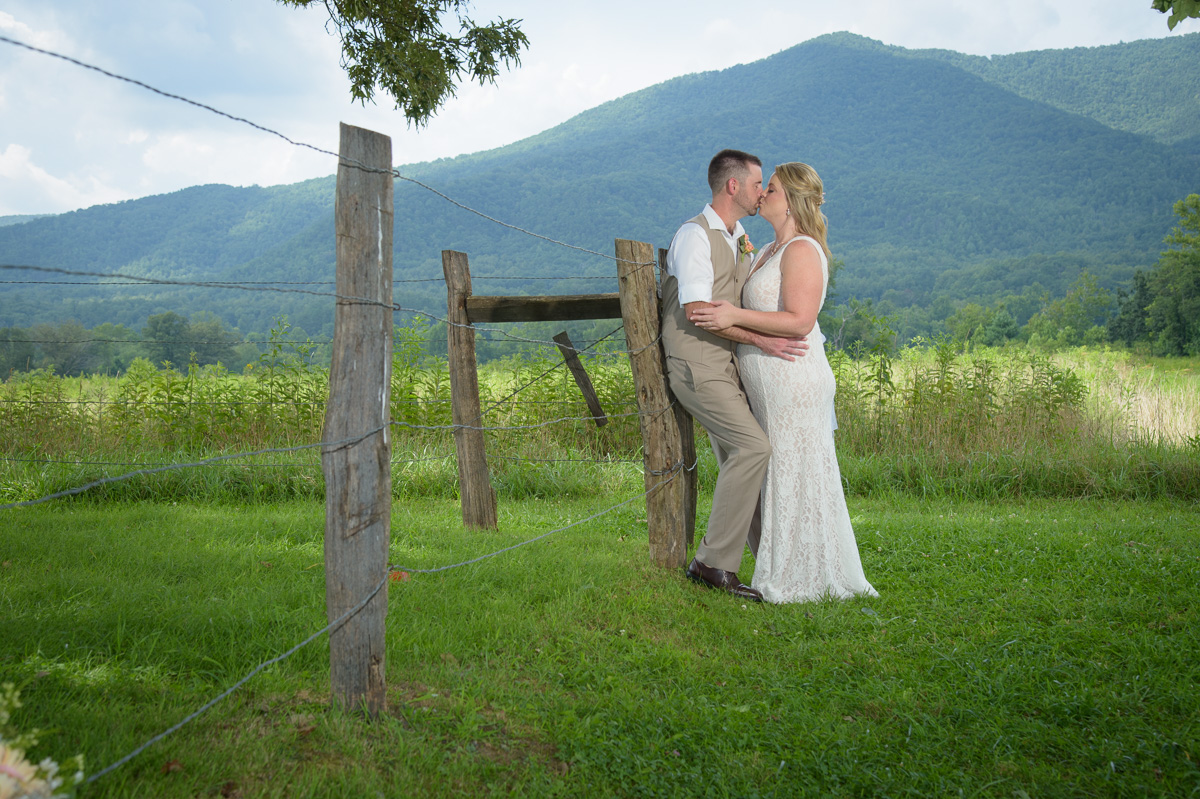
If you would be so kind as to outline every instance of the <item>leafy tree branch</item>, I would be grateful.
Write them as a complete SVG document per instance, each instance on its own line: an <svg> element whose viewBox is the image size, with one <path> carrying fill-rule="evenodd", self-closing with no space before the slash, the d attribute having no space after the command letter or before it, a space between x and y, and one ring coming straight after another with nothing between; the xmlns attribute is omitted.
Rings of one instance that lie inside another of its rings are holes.
<svg viewBox="0 0 1200 799"><path fill-rule="evenodd" d="M479 26L466 13L469 0L277 0L289 6L305 7L323 3L342 41L342 65L350 76L352 98L363 103L374 100L377 89L390 95L412 125L423 126L464 80L476 80L482 85L495 82L501 67L519 67L521 50L529 45L527 38L518 27L520 20L502 19ZM459 23L458 35L451 35L442 27L452 16Z"/></svg>
<svg viewBox="0 0 1200 799"><path fill-rule="evenodd" d="M1169 13L1168 24L1169 30L1173 30L1177 24L1187 18L1195 18L1200 17L1200 0L1152 0L1151 7L1162 13Z"/></svg>

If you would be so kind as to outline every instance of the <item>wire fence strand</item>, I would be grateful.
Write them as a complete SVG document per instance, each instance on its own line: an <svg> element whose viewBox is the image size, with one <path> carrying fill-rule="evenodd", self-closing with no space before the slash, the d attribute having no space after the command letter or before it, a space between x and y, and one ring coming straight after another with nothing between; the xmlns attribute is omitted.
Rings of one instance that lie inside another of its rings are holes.
<svg viewBox="0 0 1200 799"><path fill-rule="evenodd" d="M292 145L334 157L342 163L373 173L384 172L390 173L395 178L418 186L463 210L496 224L535 238L566 248L583 252L618 262L626 262L641 268L653 266L654 262L629 262L615 256L558 240L501 220L469 206L459 201L423 182L401 174L395 169L381 170L327 149L293 139L276 130L183 96L162 90L141 81L121 75L57 52L33 46L0 34L0 41L60 60L139 87L164 97L186 103L238 123L242 123L262 132L279 138Z"/></svg>
<svg viewBox="0 0 1200 799"><path fill-rule="evenodd" d="M386 307L393 311L417 315L448 326L470 328L478 332L491 333L512 340L540 345L557 347L557 341L522 337L500 328L476 326L470 323L457 323L445 317L422 310L357 296L295 288L283 288L271 286L253 286L222 281L189 281L159 278L145 278L114 273L104 273L29 265L0 264L0 270L27 270L74 275L133 278L139 283L158 285L173 285L194 287L225 288L234 290L293 293L333 298L340 302ZM614 351L596 354L608 356L638 353L647 347L636 350ZM646 347L657 345L657 338Z"/></svg>
<svg viewBox="0 0 1200 799"><path fill-rule="evenodd" d="M403 175L395 169L381 170L345 157L336 152L296 140L276 130L191 99L56 52L0 35L0 42L48 56L198 108L279 138L291 145L333 157L339 164L372 172L387 172L395 179L415 185L462 210L482 218L494 224L552 244L641 269L656 266L654 261L636 262L550 237L502 220L470 206L422 181ZM325 450L351 446L394 425L420 430L450 430L462 428L489 431L530 430L564 422L596 420L590 417L564 417L539 424L487 427L473 427L466 425L418 426L392 420L361 435L336 441L265 449L206 458L193 463L177 463L141 469L121 475L109 477L32 500L0 505L0 510L32 506L134 477L270 454L289 453L321 447ZM448 325L456 323L424 312L366 298L298 287L330 285L329 281L188 281L15 264L0 264L0 269L33 271L70 277L88 277L111 281L111 285L143 285L147 284L283 292L335 298L337 302L383 306L395 312L420 314ZM281 662L326 633L330 633L363 609L386 585L390 575L401 568L390 564L387 573L360 602L330 623L281 654L264 661L224 691L174 725L146 741L125 756L85 779L88 785L128 763L151 746L189 724L273 664ZM543 540L550 536L594 520L645 497L677 477L681 468L687 468L681 463L659 473L664 478L645 491L580 520L486 554L439 567L402 569L415 574L434 574L473 565ZM476 330L538 345L557 346L557 342L521 337L499 328L480 328L470 325ZM64 281L9 280L5 284L56 285L107 285L103 283ZM548 372L489 407L489 411L518 395ZM476 279L513 280L535 279L544 280L563 278L482 276ZM656 411L639 411L616 416L656 415L671 410L670 406ZM634 354L658 345L658 338L646 347L609 354ZM396 281L405 283L440 282L441 278ZM609 279L613 276L580 276L588 280ZM619 328L595 343L617 334Z"/></svg>
<svg viewBox="0 0 1200 799"><path fill-rule="evenodd" d="M176 724L151 738L123 757L101 770L89 776L84 780L85 784L90 784L129 762L155 743L162 740L198 718L208 710L236 691L264 669L287 658L324 634L333 631L363 609L378 593L386 583L390 574L390 570L364 599L333 622L311 635L282 654L263 662L227 689Z"/></svg>
<svg viewBox="0 0 1200 799"><path fill-rule="evenodd" d="M291 447L261 449L252 452L236 453L209 458L190 463L177 463L159 467L141 469L131 472L90 482L82 486L58 492L35 499L4 504L0 504L0 510L4 510L41 504L56 499L81 493L99 486L131 479L138 476L149 475L180 469L211 465L217 463L267 454L288 453L321 447L340 448L353 445L387 428L389 424L384 424L361 435L332 442L321 442Z"/></svg>
<svg viewBox="0 0 1200 799"><path fill-rule="evenodd" d="M481 556L435 568L423 568L405 567L389 564L386 574L362 600L335 620L303 640L285 652L260 664L234 684L174 725L152 737L123 757L84 780L84 784L90 784L126 764L154 744L183 728L239 689L267 667L286 659L318 638L335 630L363 609L379 592L386 584L392 573L401 571L411 574L435 574L475 564L545 539L550 536L595 520L631 503L644 498L676 477L679 469L675 469L670 475L642 493L611 506L588 517L551 530L535 537Z"/></svg>

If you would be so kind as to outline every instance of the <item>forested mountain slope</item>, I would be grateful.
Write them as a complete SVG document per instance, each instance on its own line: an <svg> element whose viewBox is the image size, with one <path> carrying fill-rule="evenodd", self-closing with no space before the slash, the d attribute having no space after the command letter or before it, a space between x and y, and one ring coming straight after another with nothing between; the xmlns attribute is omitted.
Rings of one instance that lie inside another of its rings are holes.
<svg viewBox="0 0 1200 799"><path fill-rule="evenodd" d="M969 56L892 48L844 33L815 39L752 64L678 78L599 106L537 136L497 150L399 168L467 206L537 233L607 254L618 236L666 246L677 224L697 212L706 198L705 167L713 152L728 145L757 152L768 166L795 158L815 165L825 180L832 249L846 264L838 280L839 297L887 298L897 305L928 305L941 294L972 291L974 269L1004 275L1006 263L1043 264L1040 284L1061 292L1085 263L1107 286L1121 285L1136 268L1153 262L1173 221L1171 204L1200 187L1200 157L1187 152L1179 121L1195 111L1196 100L1162 91L1127 113L1148 121L1120 129L1034 96L1030 69L1002 72L1010 87ZM333 279L333 177L288 186L261 188L204 187L0 227L0 261L192 280L328 281ZM398 281L441 277L440 250L468 252L479 293L582 293L614 289L613 262L535 239L472 214L410 182L396 181L395 275ZM73 317L88 326L108 321L137 326L153 313L210 310L244 331L262 330L282 311L312 332L332 320L332 302L305 295L169 287L0 285L0 327ZM1175 54L1200 40L1197 36L1039 54L1044 64L1099 63L1124 51ZM435 282L397 283L399 304L437 311L445 306L444 288ZM766 223L753 219L746 224L756 241L771 235ZM1093 66L1102 85L1113 70ZM1104 112L1110 120L1121 103L1113 100Z"/></svg>
<svg viewBox="0 0 1200 799"><path fill-rule="evenodd" d="M985 57L942 50L899 50L913 57L936 59L964 69L1021 96L1088 117L1115 129L1139 134L1195 152L1200 135L1200 94L1197 67L1200 63L1200 33L1183 36L1098 47L1035 51Z"/></svg>

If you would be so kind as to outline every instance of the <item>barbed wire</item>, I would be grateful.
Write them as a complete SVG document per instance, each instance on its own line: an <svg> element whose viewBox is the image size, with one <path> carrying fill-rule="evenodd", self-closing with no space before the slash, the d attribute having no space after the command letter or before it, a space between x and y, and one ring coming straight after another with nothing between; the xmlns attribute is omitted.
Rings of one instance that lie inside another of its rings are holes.
<svg viewBox="0 0 1200 799"><path fill-rule="evenodd" d="M639 269L655 265L655 261L643 262L631 261L584 247L570 244L500 220L460 202L418 180L403 175L394 169L390 172L395 178L412 183L438 196L461 209L469 212L496 224L524 234L556 245L608 259L618 263L627 263Z"/></svg>
<svg viewBox="0 0 1200 799"><path fill-rule="evenodd" d="M203 407L234 407L251 406L255 407L284 406L296 408L307 407L318 407L326 403L317 401L301 402L293 400L193 400L182 398L170 400L152 400L94 399L54 400L35 398L33 399L0 399L0 404L21 405L78 405L119 406L132 405L158 407L180 405ZM393 400L397 404L443 404L452 400Z"/></svg>
<svg viewBox="0 0 1200 799"><path fill-rule="evenodd" d="M260 125L247 119L235 116L194 100L156 88L141 81L121 75L57 52L40 48L0 34L0 41L73 64L82 68L96 72L108 77L134 85L170 99L177 100L213 113L219 116L248 125L263 132L280 138L292 145L309 149L319 153L337 155L316 146L293 140L282 133Z"/></svg>
<svg viewBox="0 0 1200 799"><path fill-rule="evenodd" d="M498 328L484 327L469 323L458 323L431 313L417 309L395 306L393 311L409 313L445 323L449 327L470 329L478 333L494 333L512 340L558 348L558 341L523 337ZM661 334L643 347L630 350L620 350L608 352L593 352L594 356L616 356L637 354L658 344L661 339Z"/></svg>
<svg viewBox="0 0 1200 799"><path fill-rule="evenodd" d="M581 280L615 280L617 276L611 275L588 276L584 275L566 276L525 276L517 275L509 276L484 274L480 275L472 274L472 281L555 281L559 282ZM0 280L0 285L45 285L62 286L67 285L100 287L122 285L141 285L136 281L46 281L24 280ZM335 285L335 281L222 281L227 285ZM392 284L432 283L445 283L445 277L393 279Z"/></svg>
<svg viewBox="0 0 1200 799"><path fill-rule="evenodd" d="M279 345L285 347L314 346L325 346L333 343L332 339L310 339L303 341L285 341L252 339L230 340L175 340L133 339L114 339L98 338L63 340L53 339L36 339L14 338L10 335L6 338L0 338L0 345L31 344L44 344L66 346L97 343L151 345L174 344L226 344L235 348L243 344L264 345ZM440 338L424 338L419 340L423 344L446 343L448 339ZM396 342L393 346L393 350L403 346L404 342Z"/></svg>
<svg viewBox="0 0 1200 799"><path fill-rule="evenodd" d="M581 275L567 276L483 275L471 274L472 281L518 282L551 281L557 282L578 281L616 280L616 275L601 275L593 276ZM24 280L0 280L0 285L90 286L95 287L142 285L141 281L129 280L80 281ZM224 285L232 286L237 285L294 285L335 285L336 281L220 281ZM392 284L445 283L444 276L430 278L413 278L393 279Z"/></svg>
<svg viewBox="0 0 1200 799"><path fill-rule="evenodd" d="M318 345L331 344L333 340L328 340L297 342L278 342L271 340L254 340L250 339L232 340L223 340L211 339L207 340L183 339L160 340L150 339L115 339L97 338L64 340L52 339L22 339L21 338L0 338L0 345L9 344L50 344L64 346L97 343L157 345L169 344L173 345L188 344L226 344L232 346L237 346L243 344L273 344L280 343L293 346L300 345Z"/></svg>
<svg viewBox="0 0 1200 799"><path fill-rule="evenodd" d="M578 463L604 464L643 464L645 459L634 460L630 459L612 458L601 459L591 458L528 458L517 456L495 455L489 455L488 460L503 460L515 462L542 464Z"/></svg>
<svg viewBox="0 0 1200 799"><path fill-rule="evenodd" d="M505 461L517 463L544 464L587 463L598 465L633 464L643 464L645 459L601 458L531 458L513 455L489 454L488 461ZM0 455L0 462L46 466L50 465L144 467L174 466L180 464L151 464L135 461L103 461L19 458ZM400 466L453 459L457 457L457 453L451 452L446 454L417 457L392 458L391 465ZM282 463L266 463L246 464L245 466L260 469L293 468L319 468L321 464L310 461L294 461Z"/></svg>
<svg viewBox="0 0 1200 799"><path fill-rule="evenodd" d="M120 475L102 478L74 488L68 489L30 500L0 504L0 511L21 507L26 507L81 493L103 485L179 469L192 468L268 454L283 454L322 447L341 448L357 443L376 433L393 426L416 430L434 431L466 429L475 431L492 432L538 429L565 422L595 421L600 418L614 419L635 416L656 416L668 411L674 406L673 402L664 408L652 411L637 411L621 414L609 414L605 417L589 416L562 417L534 424L499 426L477 426L462 424L438 425L419 425L390 419L384 424L361 435L332 442L320 442L290 447L268 448L247 452L216 456L189 463L179 463L140 469Z"/></svg>
<svg viewBox="0 0 1200 799"><path fill-rule="evenodd" d="M29 344L48 344L64 346L99 343L152 345L173 344L226 344L237 347L243 344L266 345L278 345L282 347L321 346L332 344L333 339L307 339L303 341L264 339L221 340L217 339L186 339L174 340L93 338L64 340L56 339L39 339L13 338L11 332L8 337L0 338L0 345ZM423 338L394 342L393 350L411 341L424 344L445 343L449 340L443 338ZM619 329L598 339L581 341L584 347L578 351L582 352L611 337ZM28 330L32 328L18 328Z"/></svg>
<svg viewBox="0 0 1200 799"><path fill-rule="evenodd" d="M380 170L326 149L295 140L277 131L180 95L169 93L138 80L117 74L68 56L0 35L0 41L57 59L142 88L167 98L183 102L282 139L292 145L335 157L342 164L372 172L386 172L395 178L418 186L459 208L498 225L559 246L641 268L654 267L655 261L635 262L555 239L503 221L460 202L423 182L401 174L396 169ZM342 447L352 445L393 425L429 430L467 428L477 430L525 430L565 421L580 421L574 417L539 424L488 428L461 425L435 426L408 425L393 420L362 435L337 441L281 448L271 448L210 458L191 464L176 464L139 470L123 475L103 479L37 499L0 505L0 510L28 506L79 493L108 483L170 470L207 465L257 455L292 452L319 447ZM287 658L322 635L331 632L358 613L382 590L395 566L389 566L388 571L379 582L359 603L335 620L279 656L263 662L232 686L175 725L153 737L122 758L86 779L85 783L90 784L125 764L152 745L185 726L231 694L264 669ZM275 291L335 297L338 301L385 306L394 310L419 313L450 325L455 323L421 312L369 299L296 288L278 288L284 285L314 285L318 282L188 281L144 278L126 275L107 275L55 268L6 265L2 269L28 269L71 276L116 277L127 279L130 283L225 288L247 288L258 291ZM681 463L666 472L669 476L641 494L579 521L547 532L523 542L462 562L429 569L408 568L403 570L413 573L430 574L468 566L544 539L551 535L593 520L649 494L676 477ZM517 337L499 329L483 328L507 337L531 343L551 345L557 342ZM655 414L670 410L670 406L662 410L648 413ZM632 355L646 348L626 351ZM591 276L587 279L612 279Z"/></svg>
<svg viewBox="0 0 1200 799"><path fill-rule="evenodd" d="M424 569L389 564L385 575L364 598L338 618L280 655L263 662L227 689L176 724L152 737L125 756L85 779L85 784L90 784L129 762L148 748L187 725L240 688L264 669L289 657L324 634L331 633L362 610L385 586L392 573L403 571L412 574L433 574L472 565L542 540L553 535L599 518L639 499L643 499L659 488L676 478L678 471L677 467L668 477L640 494L618 503L588 517L549 531L527 540L472 559L439 567Z"/></svg>
<svg viewBox="0 0 1200 799"><path fill-rule="evenodd" d="M149 464L142 462L100 461L17 458L0 455L0 461L8 463L18 463L38 465L105 466L115 466L130 467L134 466L149 467L158 467L173 466L179 464ZM451 459L457 456L454 452L443 455L423 457L401 458L394 458L389 462L394 466ZM319 467L320 463L294 461L285 463L268 463L246 464L255 468L308 468ZM532 459L506 458L513 460L527 460L531 462L539 462ZM205 465L203 464L184 464L184 466ZM597 463L598 461L580 461Z"/></svg>
<svg viewBox="0 0 1200 799"><path fill-rule="evenodd" d="M620 414L608 414L604 416L580 416L564 417L542 422L523 425L501 426L476 426L465 424L435 425L419 425L391 420L390 425L407 429L431 431L446 430L468 430L486 432L494 432L538 429L564 422L578 422L595 421L599 419L608 419L625 418L633 416L657 416L670 410L674 407L674 401L661 409L650 411L636 411Z"/></svg>
<svg viewBox="0 0 1200 799"><path fill-rule="evenodd" d="M84 780L85 784L90 784L127 763L151 746L182 728L237 690L265 668L287 658L327 632L331 632L362 610L378 593L386 583L391 573L390 568L383 578L367 596L337 619L279 656L263 662L233 685L173 726L151 738L128 754L101 770L89 776Z"/></svg>
<svg viewBox="0 0 1200 799"><path fill-rule="evenodd" d="M518 276L478 275L472 273L471 278L472 282L479 281L561 281L588 280L616 280L616 275L590 276L583 275L562 277L562 276L553 277L541 276Z"/></svg>
<svg viewBox="0 0 1200 799"><path fill-rule="evenodd" d="M639 499L643 499L655 491L673 480L683 465L681 461L673 467L662 472L668 476L640 494L623 501L590 516L522 542L466 561L430 569L424 569L392 566L393 570L403 571L420 574L433 574L473 564L514 550L536 542L556 533L572 528L596 519Z"/></svg>
<svg viewBox="0 0 1200 799"><path fill-rule="evenodd" d="M197 287L222 288L250 291L293 293L335 298L336 300L388 308L395 312L408 313L424 317L451 327L467 328L480 332L492 333L515 341L557 347L557 341L522 337L499 328L477 326L470 323L459 323L423 310L404 307L394 303L387 303L368 298L302 289L239 285L221 281L187 281L159 278L143 278L134 276L118 275L122 277L133 277L140 283L159 285L175 285ZM28 265L0 264L0 269L21 269L66 274L102 277L114 276L113 274ZM639 353L645 348L634 350L617 351L597 354L607 356ZM657 338L646 347L658 344Z"/></svg>
<svg viewBox="0 0 1200 799"><path fill-rule="evenodd" d="M65 285L77 285L96 286L100 287L114 285L141 285L138 281L119 282L115 281L89 281L85 282L79 281L42 281L0 280L0 284L15 284L48 285L60 286ZM223 281L228 285L334 285L334 281ZM422 280L402 280L393 282L401 283L414 282L426 282Z"/></svg>
<svg viewBox="0 0 1200 799"><path fill-rule="evenodd" d="M180 398L171 400L143 399L135 400L90 398L86 399L56 400L37 398L23 399L6 398L0 400L0 405L14 405L37 406L49 405L110 406L164 407L179 406L208 408L213 407L266 407L281 406L295 408L313 408L326 406L326 401L310 401L304 402L288 399L266 400L199 400ZM495 407L506 403L523 406L575 406L585 402L583 398L567 400L517 400L515 392L508 397L496 402ZM392 399L390 404L406 406L431 406L453 404L453 398ZM619 400L609 403L619 405L635 405L637 400Z"/></svg>
<svg viewBox="0 0 1200 799"><path fill-rule="evenodd" d="M416 179L401 174L396 168L379 169L327 149L295 140L277 131L244 118L236 116L183 96L167 92L135 79L123 76L63 54L36 47L0 34L0 41L51 57L60 59L72 64L145 89L162 96L189 104L233 121L242 123L260 131L280 138L294 146L301 147L336 158L340 162L368 172L391 174L394 178L414 184L460 208L496 224L539 239L567 248L588 253L620 263L628 263L639 268L653 266L655 262L635 262L555 239L503 221L471 207Z"/></svg>
<svg viewBox="0 0 1200 799"><path fill-rule="evenodd" d="M393 304L367 298L338 294L334 292L323 292L306 289L253 285L242 283L223 281L188 281L175 279L143 277L118 273L107 273L23 264L0 264L0 270L24 270L77 276L126 278L137 284L182 286L208 288L227 288L239 290L303 294L363 304L394 308Z"/></svg>
<svg viewBox="0 0 1200 799"><path fill-rule="evenodd" d="M557 363L553 366L514 390L506 397L494 402L486 409L480 412L480 418L511 399L527 388L533 385L551 373L560 369L566 365L565 358L562 363ZM575 350L578 354L588 350L614 335L619 331L624 329L622 326L600 338L583 350Z"/></svg>

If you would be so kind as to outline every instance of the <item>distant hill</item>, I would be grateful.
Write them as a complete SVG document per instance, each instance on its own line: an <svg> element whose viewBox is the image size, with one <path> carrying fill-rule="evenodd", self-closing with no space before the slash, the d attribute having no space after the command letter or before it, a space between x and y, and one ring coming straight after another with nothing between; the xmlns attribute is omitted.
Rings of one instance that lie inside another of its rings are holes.
<svg viewBox="0 0 1200 799"><path fill-rule="evenodd" d="M1155 260L1173 220L1171 204L1200 188L1200 156L1185 124L1200 117L1200 97L1181 89L1174 70L1200 47L1200 34L1100 48L1052 51L986 59L937 51L907 51L844 33L812 40L752 64L677 78L591 109L544 133L496 150L399 168L469 207L536 233L608 254L614 238L635 238L665 247L678 224L698 211L708 195L703 175L710 155L725 145L757 152L768 166L790 159L814 164L825 179L833 250L844 262L836 295L888 300L893 306L928 306L941 296L957 303L1013 287L996 275L1031 275L1051 293L1061 293L1085 266L1112 288ZM331 281L333 273L333 177L288 186L242 189L211 185L0 228L0 261L191 280ZM469 254L477 293L583 293L615 289L612 261L554 245L487 221L409 182L396 181L396 302L436 312L445 309L439 251L452 248ZM263 331L281 311L313 333L332 321L332 302L305 295L154 286L56 287L0 283L0 326L73 318L89 327L107 321L138 327L154 312L210 310L244 332ZM765 241L771 232L762 220L749 220L752 239ZM1142 72L1121 82L1114 75L1135 62Z"/></svg>
<svg viewBox="0 0 1200 799"><path fill-rule="evenodd" d="M46 215L16 215L0 216L0 227L17 224L21 224L35 219L44 218L52 215Z"/></svg>
<svg viewBox="0 0 1200 799"><path fill-rule="evenodd" d="M898 50L912 57L935 59L954 65L1021 96L1090 118L1115 129L1142 135L1195 152L1200 129L1200 97L1195 76L1200 59L1200 33L1184 36L1131 42L1108 46L1038 51L983 57L942 50Z"/></svg>

